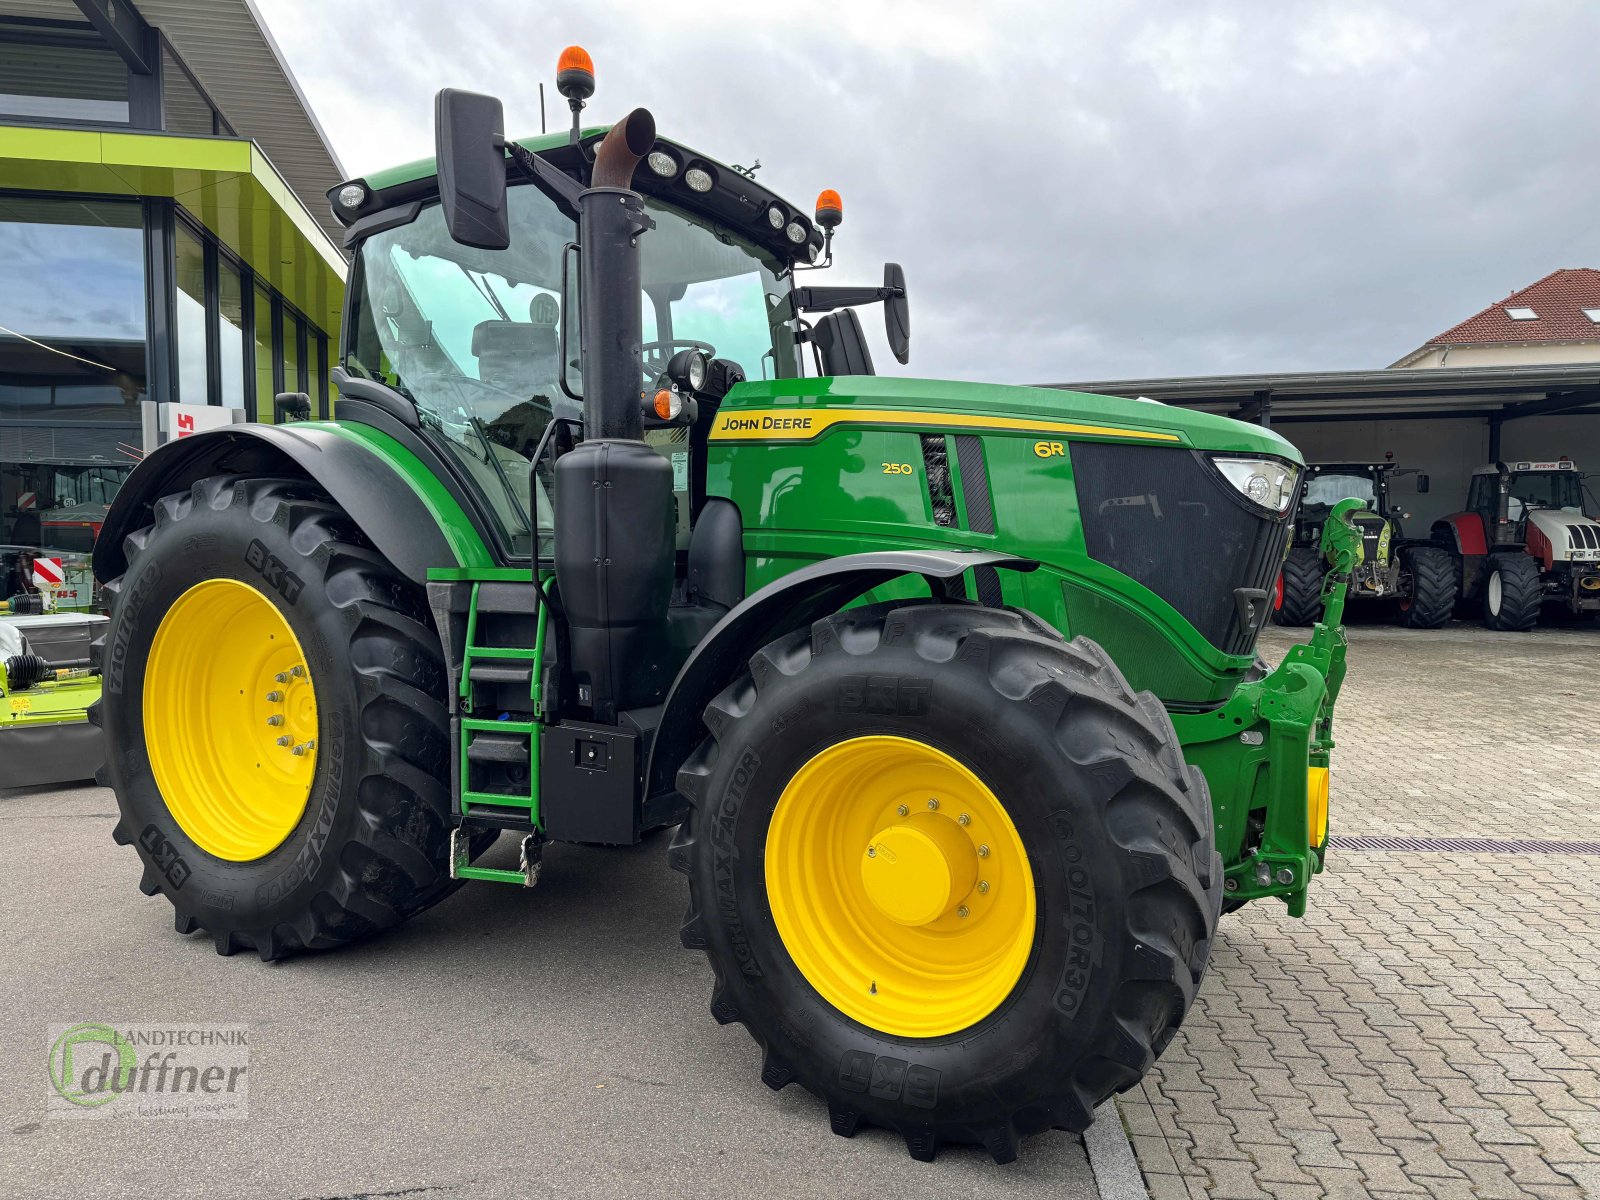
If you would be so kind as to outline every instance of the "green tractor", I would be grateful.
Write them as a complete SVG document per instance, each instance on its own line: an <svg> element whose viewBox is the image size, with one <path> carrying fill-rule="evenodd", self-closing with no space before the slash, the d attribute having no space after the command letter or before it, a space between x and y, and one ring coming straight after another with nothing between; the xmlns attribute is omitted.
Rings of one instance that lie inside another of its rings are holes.
<svg viewBox="0 0 1600 1200"><path fill-rule="evenodd" d="M910 346L905 277L891 264L881 286L810 286L805 271L826 261L842 207L830 192L812 217L741 172L660 135L644 109L607 128L578 127L594 79L584 54L570 51L557 78L574 111L571 135L507 141L497 100L447 89L437 99L438 158L350 181L330 193L353 256L334 421L235 426L160 447L131 473L96 548L96 571L113 597L100 709L119 840L139 853L144 893L167 896L179 931L267 959L336 947L396 925L472 879L535 885L549 842L628 845L675 827L667 859L689 878L681 941L710 959L714 1018L744 1024L763 1050L762 1078L775 1089L795 1081L824 1099L841 1136L866 1123L898 1131L924 1161L944 1143L974 1143L1009 1161L1024 1134L1088 1126L1097 1103L1136 1084L1173 1037L1198 988L1223 905L1275 897L1300 916L1326 846L1331 711L1345 665L1339 598L1354 552L1330 522L1329 620L1268 673L1253 654L1289 535L1303 466L1293 447L1266 429L1159 405L1031 388L875 377L854 306L881 304L898 359ZM473 865L505 830L521 839L516 868Z"/></svg>
<svg viewBox="0 0 1600 1200"><path fill-rule="evenodd" d="M1411 515L1401 511L1393 495L1394 479L1412 475L1417 493L1428 492L1428 475L1386 462L1312 464L1306 467L1306 484L1294 524L1292 544L1276 586L1273 620L1282 626L1310 626L1321 619L1326 568L1322 545L1323 529L1336 505L1347 499L1356 499L1365 507L1353 513L1352 520L1360 536L1361 554L1348 585L1348 598L1357 601L1393 601L1399 624L1412 629L1438 629L1451 621L1458 597L1458 571L1452 554L1429 540L1405 539L1401 522Z"/></svg>

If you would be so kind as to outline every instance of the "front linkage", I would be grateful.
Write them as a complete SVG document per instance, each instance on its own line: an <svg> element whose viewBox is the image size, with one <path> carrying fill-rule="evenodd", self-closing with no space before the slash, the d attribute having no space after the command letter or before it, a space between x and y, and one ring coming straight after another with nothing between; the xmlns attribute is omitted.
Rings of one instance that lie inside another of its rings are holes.
<svg viewBox="0 0 1600 1200"><path fill-rule="evenodd" d="M1323 527L1320 551L1329 567L1322 590L1323 615L1306 643L1293 646L1275 670L1239 688L1222 708L1195 714L1173 714L1188 760L1202 769L1216 798L1217 840L1225 861L1225 903L1231 908L1271 895L1283 898L1292 917L1304 916L1310 877L1323 869L1328 833L1328 767L1333 746L1332 713L1345 675L1347 644L1342 619L1348 585L1362 557L1362 542L1351 515L1365 506L1359 499L1340 500ZM1298 763L1308 764L1302 776Z"/></svg>

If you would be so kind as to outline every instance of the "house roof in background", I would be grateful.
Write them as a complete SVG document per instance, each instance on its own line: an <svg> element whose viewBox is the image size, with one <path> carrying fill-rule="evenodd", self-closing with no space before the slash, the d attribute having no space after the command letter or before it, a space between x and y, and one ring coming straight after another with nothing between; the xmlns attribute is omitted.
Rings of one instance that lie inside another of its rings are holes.
<svg viewBox="0 0 1600 1200"><path fill-rule="evenodd" d="M1430 346L1600 340L1600 270L1589 268L1569 268L1556 270L1429 340Z"/></svg>

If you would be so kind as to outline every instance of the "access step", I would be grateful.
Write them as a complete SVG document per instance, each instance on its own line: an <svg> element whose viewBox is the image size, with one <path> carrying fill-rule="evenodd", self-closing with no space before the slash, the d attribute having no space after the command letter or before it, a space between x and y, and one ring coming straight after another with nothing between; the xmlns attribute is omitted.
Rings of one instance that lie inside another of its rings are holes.
<svg viewBox="0 0 1600 1200"><path fill-rule="evenodd" d="M471 880L504 883L532 888L538 884L542 871L542 850L543 840L538 833L530 833L522 837L518 870L513 870L472 866L468 859L469 838L463 828L459 826L452 830L449 845L450 879Z"/></svg>

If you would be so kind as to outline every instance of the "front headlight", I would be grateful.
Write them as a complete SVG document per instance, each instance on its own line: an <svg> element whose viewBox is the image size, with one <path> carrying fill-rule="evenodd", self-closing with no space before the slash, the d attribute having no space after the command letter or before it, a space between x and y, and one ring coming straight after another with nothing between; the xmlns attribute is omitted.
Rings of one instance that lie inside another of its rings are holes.
<svg viewBox="0 0 1600 1200"><path fill-rule="evenodd" d="M1255 505L1281 516L1286 512L1293 498L1298 477L1298 468L1281 460L1266 458L1248 458L1212 456L1211 461L1226 481Z"/></svg>

